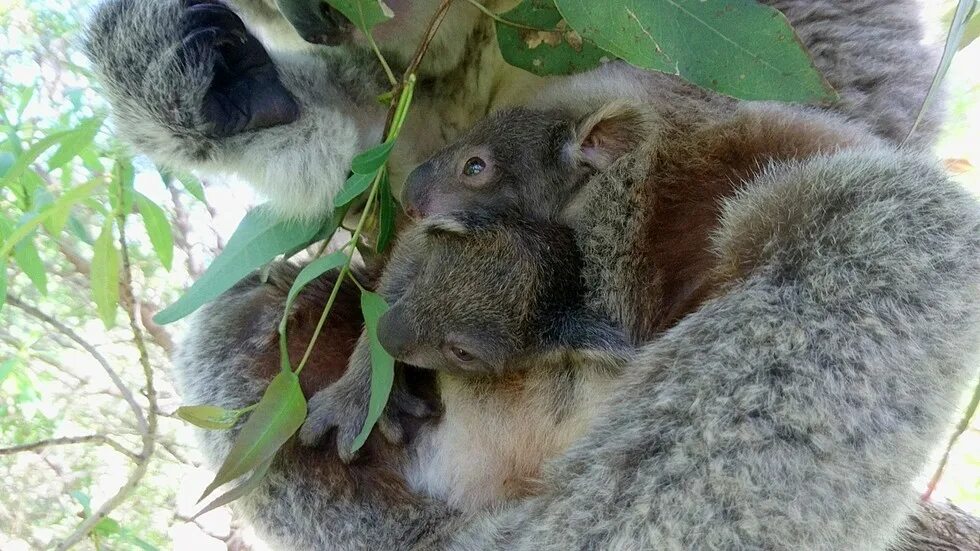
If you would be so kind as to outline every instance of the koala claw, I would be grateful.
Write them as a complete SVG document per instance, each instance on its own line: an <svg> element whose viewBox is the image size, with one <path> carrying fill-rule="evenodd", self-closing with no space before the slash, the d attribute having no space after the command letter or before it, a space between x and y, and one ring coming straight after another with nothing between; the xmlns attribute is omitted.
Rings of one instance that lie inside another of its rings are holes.
<svg viewBox="0 0 980 551"><path fill-rule="evenodd" d="M316 446L330 430L336 429L336 443L339 456L343 462L350 462L356 455L352 448L355 440L360 433L368 414L370 397L370 383L347 384L343 379L333 385L317 392L308 402L308 417L298 433L303 445ZM423 418L433 415L434 410L425 400L418 398L396 384L377 423L378 429L386 440L394 444L402 444L406 438L404 424L408 417Z"/></svg>
<svg viewBox="0 0 980 551"><path fill-rule="evenodd" d="M227 137L246 131L287 124L295 121L299 115L299 107L292 95L281 83L273 61L261 43L248 31L240 18L225 5L213 0L192 0L187 3L183 17L183 51L192 66L198 59L213 59L213 77L201 107L201 114L215 137Z"/></svg>

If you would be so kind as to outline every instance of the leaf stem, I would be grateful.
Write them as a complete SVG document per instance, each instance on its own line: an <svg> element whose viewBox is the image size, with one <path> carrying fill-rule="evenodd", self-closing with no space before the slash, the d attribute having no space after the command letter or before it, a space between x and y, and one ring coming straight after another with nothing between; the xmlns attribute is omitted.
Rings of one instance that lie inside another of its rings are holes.
<svg viewBox="0 0 980 551"><path fill-rule="evenodd" d="M943 454L938 466L928 484L925 492L921 498L924 502L930 500L932 495L942 478L951 454L952 450L960 437L969 427L980 405L980 383L979 381L963 416L949 440Z"/></svg>
<svg viewBox="0 0 980 551"><path fill-rule="evenodd" d="M467 1L483 13L495 21L504 25L527 30L547 32L562 32L560 29L543 29L530 26L504 19L479 2L478 0L465 0Z"/></svg>

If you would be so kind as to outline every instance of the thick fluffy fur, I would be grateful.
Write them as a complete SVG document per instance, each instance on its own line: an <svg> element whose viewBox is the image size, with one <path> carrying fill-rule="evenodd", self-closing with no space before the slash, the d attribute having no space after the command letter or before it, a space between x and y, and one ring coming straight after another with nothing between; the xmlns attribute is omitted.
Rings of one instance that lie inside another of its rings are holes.
<svg viewBox="0 0 980 551"><path fill-rule="evenodd" d="M391 504L390 500L348 499L300 470L276 467L264 488L243 503L258 528L286 547L308 549L375 547L553 549L622 548L831 549L883 549L898 538L899 528L914 502L909 483L925 463L973 369L980 308L980 216L976 203L928 160L882 148L831 154L772 166L726 203L714 242L725 266L736 266L736 279L728 288L643 349L610 394L586 435L548 468L535 496L501 511L459 518L439 503L418 498ZM231 358L214 347L216 308L198 317L199 325L179 367L189 401L230 397L245 384L256 354ZM222 316L254 315L254 306L221 301ZM219 399L222 406L240 406L257 396L259 384L251 383L251 396ZM218 460L227 443L207 450ZM270 300L265 315L273 317L279 306ZM247 293L269 293L259 285Z"/></svg>

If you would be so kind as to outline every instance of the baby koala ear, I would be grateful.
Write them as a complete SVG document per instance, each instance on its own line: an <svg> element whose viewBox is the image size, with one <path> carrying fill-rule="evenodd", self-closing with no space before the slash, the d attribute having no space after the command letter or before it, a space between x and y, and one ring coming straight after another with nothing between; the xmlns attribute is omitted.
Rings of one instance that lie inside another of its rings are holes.
<svg viewBox="0 0 980 551"><path fill-rule="evenodd" d="M572 145L576 157L598 170L603 170L619 158L640 146L654 132L651 117L638 105L620 101L616 101L605 105L580 121L576 127L574 140Z"/></svg>

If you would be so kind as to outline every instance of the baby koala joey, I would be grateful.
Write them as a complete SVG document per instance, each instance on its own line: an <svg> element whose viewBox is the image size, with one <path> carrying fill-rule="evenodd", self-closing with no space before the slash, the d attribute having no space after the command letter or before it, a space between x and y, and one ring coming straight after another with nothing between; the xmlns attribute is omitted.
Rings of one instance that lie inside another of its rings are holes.
<svg viewBox="0 0 980 551"><path fill-rule="evenodd" d="M633 150L653 133L652 113L626 103L612 102L582 118L562 109L511 108L493 113L414 170L407 179L402 194L402 203L409 216L418 219L434 215L461 216L516 210L527 215L548 219L558 219L582 185L595 173L606 168L620 157Z"/></svg>
<svg viewBox="0 0 980 551"><path fill-rule="evenodd" d="M628 346L623 332L585 307L580 258L571 228L506 212L490 216L472 215L450 220L433 216L401 234L378 287L390 308L379 321L378 336L381 345L400 362L447 373L454 377L479 379L516 370L533 369L536 362L628 356ZM309 401L309 416L299 435L305 444L314 445L334 428L339 454L348 461L353 457L351 447L367 416L371 387L371 364L368 337L362 333L345 374L336 383L316 393ZM428 414L426 404L407 392L396 365L396 379L389 401L377 426L387 439L398 442L404 438L401 419Z"/></svg>

